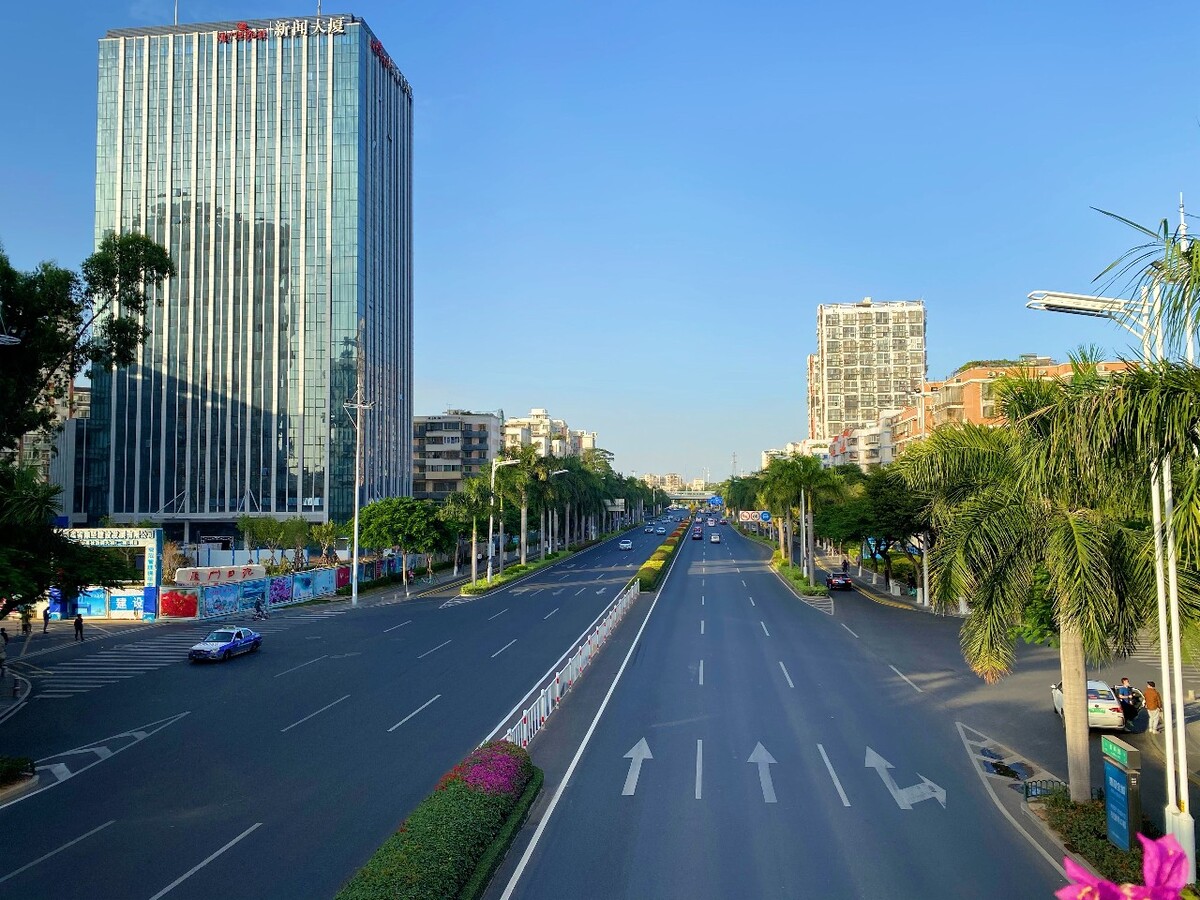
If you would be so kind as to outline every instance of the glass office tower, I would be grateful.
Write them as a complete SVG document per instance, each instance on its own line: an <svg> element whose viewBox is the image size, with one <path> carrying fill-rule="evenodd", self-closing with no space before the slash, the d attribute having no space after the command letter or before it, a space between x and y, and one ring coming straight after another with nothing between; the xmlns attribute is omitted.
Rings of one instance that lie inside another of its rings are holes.
<svg viewBox="0 0 1200 900"><path fill-rule="evenodd" d="M186 540L223 532L242 513L344 521L353 515L354 424L342 405L359 391L372 408L364 413L362 501L412 492L412 98L408 82L361 17L337 15L113 30L100 41L95 235L139 230L168 248L178 269L146 316L147 340L132 367L94 373L87 497L91 519L109 514L115 522L154 520Z"/></svg>

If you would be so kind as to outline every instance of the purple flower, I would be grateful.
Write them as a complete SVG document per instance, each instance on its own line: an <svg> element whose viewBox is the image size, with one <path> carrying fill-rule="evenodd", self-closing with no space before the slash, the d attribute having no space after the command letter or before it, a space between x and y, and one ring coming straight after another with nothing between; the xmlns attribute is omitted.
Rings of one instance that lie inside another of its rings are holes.
<svg viewBox="0 0 1200 900"><path fill-rule="evenodd" d="M1186 855L1174 837L1169 835L1152 841L1139 833L1143 849L1143 875L1146 885L1118 884L1096 877L1069 858L1063 859L1067 874L1072 883L1056 892L1057 900L1178 900L1181 890L1187 884L1188 866Z"/></svg>

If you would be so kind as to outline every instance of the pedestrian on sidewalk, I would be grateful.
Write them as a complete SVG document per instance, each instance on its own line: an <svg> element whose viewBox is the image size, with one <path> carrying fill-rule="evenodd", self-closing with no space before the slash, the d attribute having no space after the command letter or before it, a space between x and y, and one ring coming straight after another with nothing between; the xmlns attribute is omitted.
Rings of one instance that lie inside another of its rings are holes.
<svg viewBox="0 0 1200 900"><path fill-rule="evenodd" d="M83 641L83 626L84 624L82 614L78 612L74 620L74 626L75 640L81 642Z"/></svg>
<svg viewBox="0 0 1200 900"><path fill-rule="evenodd" d="M48 627L51 616L49 604L43 609L43 634L48 633Z"/></svg>
<svg viewBox="0 0 1200 900"><path fill-rule="evenodd" d="M21 621L22 634L27 635L32 634L32 614L30 606L26 605L21 607L20 617Z"/></svg>
<svg viewBox="0 0 1200 900"><path fill-rule="evenodd" d="M1115 690L1117 698L1125 719L1125 731L1132 731L1132 721L1135 716L1133 690L1128 677L1123 677Z"/></svg>
<svg viewBox="0 0 1200 900"><path fill-rule="evenodd" d="M1143 693L1145 704L1149 717L1148 732L1153 733L1160 733L1163 707L1161 696L1157 689L1154 681L1147 681L1147 686Z"/></svg>

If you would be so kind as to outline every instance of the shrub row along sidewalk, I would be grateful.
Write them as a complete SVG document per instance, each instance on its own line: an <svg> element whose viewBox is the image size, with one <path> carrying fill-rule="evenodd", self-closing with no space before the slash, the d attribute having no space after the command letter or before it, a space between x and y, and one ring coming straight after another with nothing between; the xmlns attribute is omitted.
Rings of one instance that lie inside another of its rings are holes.
<svg viewBox="0 0 1200 900"><path fill-rule="evenodd" d="M540 789L545 775L533 765L526 750L499 739L477 749L444 776L433 791L336 896L336 900L423 900L430 898L481 898L491 877L512 842Z"/></svg>
<svg viewBox="0 0 1200 900"><path fill-rule="evenodd" d="M660 546L640 568L637 575L641 591L653 590L659 582L668 563L676 551L680 540L689 527L686 519L676 527Z"/></svg>
<svg viewBox="0 0 1200 900"><path fill-rule="evenodd" d="M770 567L787 580L800 595L811 597L829 597L829 590L825 585L810 582L800 567L790 565L783 560L780 551L776 549L773 553L770 562Z"/></svg>

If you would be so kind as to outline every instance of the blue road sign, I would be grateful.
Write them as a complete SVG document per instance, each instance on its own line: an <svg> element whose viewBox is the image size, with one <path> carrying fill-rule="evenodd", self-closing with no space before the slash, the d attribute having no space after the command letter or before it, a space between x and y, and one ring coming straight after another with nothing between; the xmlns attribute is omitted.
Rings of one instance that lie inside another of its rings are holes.
<svg viewBox="0 0 1200 900"><path fill-rule="evenodd" d="M723 505L723 501L721 497L717 496L713 496L709 498L708 502L711 506L718 507Z"/></svg>
<svg viewBox="0 0 1200 900"><path fill-rule="evenodd" d="M771 521L771 514L767 511L762 511L759 516L761 521L765 523Z"/></svg>

